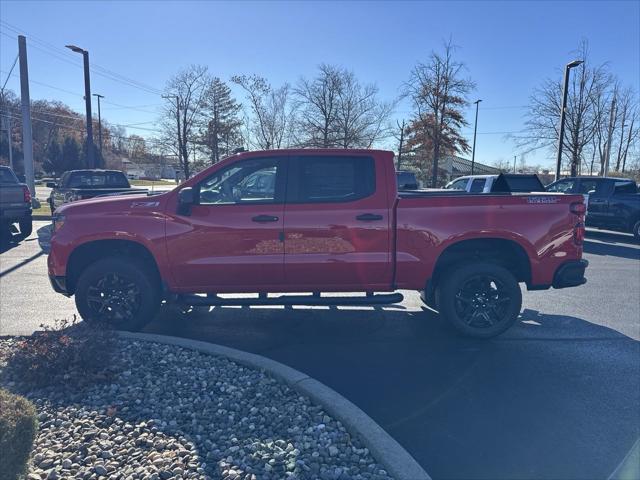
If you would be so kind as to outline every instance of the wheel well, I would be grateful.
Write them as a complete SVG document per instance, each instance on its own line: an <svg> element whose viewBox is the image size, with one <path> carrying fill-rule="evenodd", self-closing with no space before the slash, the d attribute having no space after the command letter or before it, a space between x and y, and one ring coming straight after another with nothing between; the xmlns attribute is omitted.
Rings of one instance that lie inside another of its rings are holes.
<svg viewBox="0 0 640 480"><path fill-rule="evenodd" d="M100 240L86 243L79 246L72 253L67 263L66 276L66 285L69 293L74 293L77 280L85 269L90 265L100 259L111 256L127 257L138 264L143 266L157 281L160 286L160 276L156 261L152 254L146 247L139 243L127 240Z"/></svg>
<svg viewBox="0 0 640 480"><path fill-rule="evenodd" d="M462 241L449 246L442 253L437 260L432 277L429 281L429 287L435 287L444 273L455 264L479 260L486 262L495 263L502 266L511 272L519 282L531 283L531 267L529 258L524 249L514 241L502 239L475 239Z"/></svg>

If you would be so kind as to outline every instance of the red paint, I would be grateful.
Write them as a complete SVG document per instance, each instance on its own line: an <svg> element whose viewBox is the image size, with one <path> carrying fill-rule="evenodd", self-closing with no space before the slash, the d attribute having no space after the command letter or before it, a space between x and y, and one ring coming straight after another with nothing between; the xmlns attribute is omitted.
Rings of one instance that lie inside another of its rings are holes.
<svg viewBox="0 0 640 480"><path fill-rule="evenodd" d="M553 195L553 202L529 202L529 195L453 195L398 199L392 153L372 150L283 150L243 153L229 158L195 176L173 191L157 196L127 196L80 201L61 207L57 213L65 216L64 226L53 235L49 266L50 275L67 276L67 262L72 251L80 245L96 240L121 239L140 243L153 254L165 286L172 292L221 292L380 291L401 288L421 290L431 276L438 258L447 247L464 240L497 238L513 241L524 250L531 264L531 285L550 285L557 268L565 262L582 258L579 225L583 220L582 209L570 206L583 203L581 195ZM355 156L374 157L376 173L376 191L366 198L344 203L273 204L259 205L193 205L190 216L177 214L178 189L194 186L218 170L240 160L259 157L303 157L308 155ZM256 223L251 219L259 214L278 217L278 222ZM366 214L380 215L381 219L369 222L357 221L356 216ZM549 198L552 194L535 194L535 198Z"/></svg>

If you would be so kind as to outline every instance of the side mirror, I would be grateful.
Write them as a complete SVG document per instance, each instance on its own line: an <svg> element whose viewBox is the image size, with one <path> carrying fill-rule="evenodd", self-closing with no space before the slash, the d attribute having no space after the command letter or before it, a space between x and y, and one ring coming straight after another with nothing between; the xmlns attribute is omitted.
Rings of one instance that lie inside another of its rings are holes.
<svg viewBox="0 0 640 480"><path fill-rule="evenodd" d="M179 191L178 196L178 214L189 216L191 213L191 207L195 202L195 195L192 187L185 187Z"/></svg>
<svg viewBox="0 0 640 480"><path fill-rule="evenodd" d="M46 185L46 187L51 188L56 188L56 183L54 182L47 182Z"/></svg>

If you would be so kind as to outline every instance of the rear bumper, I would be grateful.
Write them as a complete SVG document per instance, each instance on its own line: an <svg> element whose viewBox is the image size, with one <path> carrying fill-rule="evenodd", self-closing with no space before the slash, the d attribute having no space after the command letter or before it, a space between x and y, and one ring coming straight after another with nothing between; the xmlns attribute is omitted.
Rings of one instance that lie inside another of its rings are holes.
<svg viewBox="0 0 640 480"><path fill-rule="evenodd" d="M0 209L0 221L15 221L26 218L30 218L32 215L32 210L29 205L21 208L20 207L4 208Z"/></svg>
<svg viewBox="0 0 640 480"><path fill-rule="evenodd" d="M557 289L578 286L586 283L587 281L584 275L586 269L589 264L587 260L581 259L583 260L576 260L567 262L561 265L556 271L554 277L552 286Z"/></svg>
<svg viewBox="0 0 640 480"><path fill-rule="evenodd" d="M72 295L67 291L66 284L66 276L61 276L49 275L49 280L51 285L55 292L60 293L66 296Z"/></svg>

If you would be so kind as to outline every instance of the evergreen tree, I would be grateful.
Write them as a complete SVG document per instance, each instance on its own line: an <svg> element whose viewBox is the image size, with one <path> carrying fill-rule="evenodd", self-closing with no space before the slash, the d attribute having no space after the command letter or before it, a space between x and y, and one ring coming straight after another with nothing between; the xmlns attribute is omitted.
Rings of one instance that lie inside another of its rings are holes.
<svg viewBox="0 0 640 480"><path fill-rule="evenodd" d="M211 81L205 95L204 106L204 114L207 119L204 135L204 142L210 151L210 158L212 163L217 163L222 158L230 154L241 143L240 132L241 121L238 115L241 107L232 96L231 90L227 84L216 76Z"/></svg>

